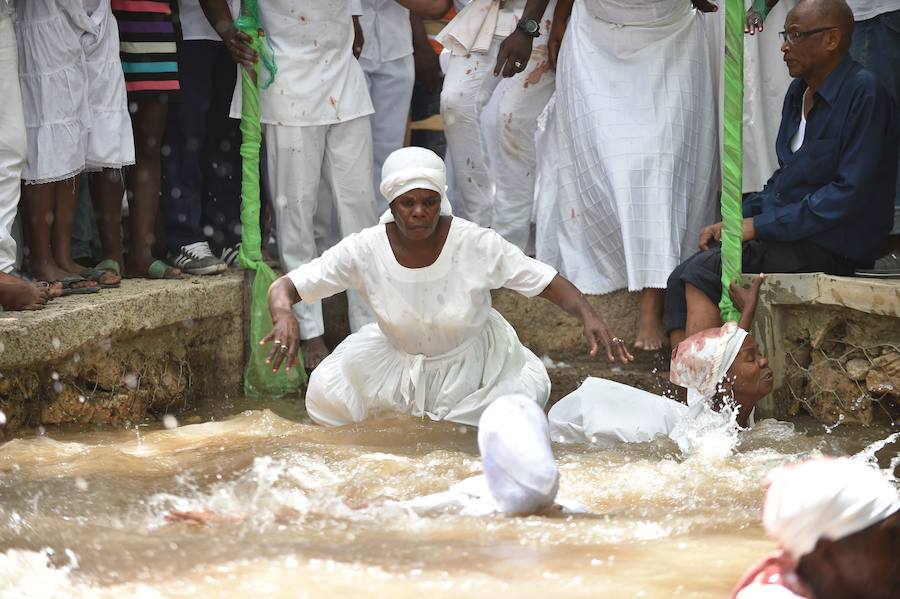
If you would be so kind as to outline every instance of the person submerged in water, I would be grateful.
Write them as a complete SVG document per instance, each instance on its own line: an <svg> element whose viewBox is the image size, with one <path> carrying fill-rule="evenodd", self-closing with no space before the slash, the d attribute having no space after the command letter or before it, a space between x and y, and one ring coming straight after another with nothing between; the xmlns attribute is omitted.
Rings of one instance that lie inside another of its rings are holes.
<svg viewBox="0 0 900 599"><path fill-rule="evenodd" d="M318 424L336 426L359 422L378 412L390 411L475 426L483 410L503 393L518 392L543 407L549 398L550 383L546 368L534 354L522 345L512 327L491 305L491 291L505 286L528 297L541 296L581 320L592 357L604 346L609 361L629 362L632 358L623 340L611 334L606 324L577 289L551 267L529 257L494 231L453 216L445 191L445 165L435 153L423 148L409 147L393 152L384 162L381 189L391 206L377 225L346 238L314 260L281 277L269 289L269 303L274 329L260 342L274 345L269 356L273 370L293 364L301 335L290 308L299 301L312 302L349 289L357 291L374 313L376 320L345 339L311 374L305 398L308 415Z"/></svg>
<svg viewBox="0 0 900 599"><path fill-rule="evenodd" d="M485 409L478 423L478 446L482 461L482 474L470 477L451 485L448 490L403 501L344 502L352 509L362 509L375 506L402 508L423 516L437 516L448 512L467 516L508 515L563 515L588 513L587 508L574 501L557 498L559 483L559 469L552 452L547 418L542 409L529 397L511 394L499 397ZM247 518L248 514L227 514L204 508L199 510L172 510L164 517L167 523L217 524L238 523ZM287 506L279 506L274 513L276 522L287 523L301 519L305 514Z"/></svg>
<svg viewBox="0 0 900 599"><path fill-rule="evenodd" d="M895 486L873 466L846 458L821 458L775 469L769 473L763 512L763 524L767 534L778 542L780 548L746 571L731 595L731 599L895 599L900 596L900 496Z"/></svg>
<svg viewBox="0 0 900 599"><path fill-rule="evenodd" d="M687 406L674 400L605 379L590 377L575 391L559 401L548 413L553 441L569 443L587 443L648 442L660 434L672 437L685 452L690 448L689 429L701 418L715 411L720 412L721 418L712 418L711 426L718 426L733 415L738 426L745 427L750 423L755 403L772 391L774 379L766 357L762 355L754 339L748 332L754 316L764 275L758 275L748 289L734 283L730 289L731 297L742 314L740 323L732 322L696 333L683 341L673 351L670 369L670 381L687 389Z"/></svg>

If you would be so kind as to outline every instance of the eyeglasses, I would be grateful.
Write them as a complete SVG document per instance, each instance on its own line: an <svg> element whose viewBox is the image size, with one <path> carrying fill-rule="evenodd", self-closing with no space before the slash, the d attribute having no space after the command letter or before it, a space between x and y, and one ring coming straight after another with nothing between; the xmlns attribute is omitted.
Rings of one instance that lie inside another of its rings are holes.
<svg viewBox="0 0 900 599"><path fill-rule="evenodd" d="M781 31L779 34L784 42L788 43L789 45L793 45L806 38L812 35L838 28L834 26L824 27L806 31Z"/></svg>

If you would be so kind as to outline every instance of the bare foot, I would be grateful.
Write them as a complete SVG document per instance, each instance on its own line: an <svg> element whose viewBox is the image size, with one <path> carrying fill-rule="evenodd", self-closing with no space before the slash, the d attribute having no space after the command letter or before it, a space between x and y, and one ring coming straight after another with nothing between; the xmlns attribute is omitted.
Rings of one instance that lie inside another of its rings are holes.
<svg viewBox="0 0 900 599"><path fill-rule="evenodd" d="M330 353L324 341L324 337L321 336L306 340L301 340L300 345L301 352L305 369L310 372L316 368Z"/></svg>
<svg viewBox="0 0 900 599"><path fill-rule="evenodd" d="M639 328L634 345L637 349L648 351L655 351L661 349L666 341L662 323L664 299L664 289L643 289L640 299Z"/></svg>
<svg viewBox="0 0 900 599"><path fill-rule="evenodd" d="M38 286L26 281L15 279L13 281L5 280L0 281L0 308L6 311L31 310L38 310L44 307L49 298L49 288Z"/></svg>
<svg viewBox="0 0 900 599"><path fill-rule="evenodd" d="M221 514L204 508L203 510L183 511L173 510L164 516L167 524L185 523L201 525L234 523L242 521L243 517L237 515Z"/></svg>

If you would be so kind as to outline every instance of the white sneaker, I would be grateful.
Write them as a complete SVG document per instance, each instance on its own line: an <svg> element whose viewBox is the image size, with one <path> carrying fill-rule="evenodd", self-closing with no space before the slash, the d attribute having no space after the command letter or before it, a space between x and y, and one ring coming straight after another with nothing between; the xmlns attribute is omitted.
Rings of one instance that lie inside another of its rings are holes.
<svg viewBox="0 0 900 599"><path fill-rule="evenodd" d="M183 272L194 275L209 275L222 272L227 269L227 265L212 253L207 242L197 242L186 246L182 246L177 254L170 256L170 261L172 265L178 268Z"/></svg>

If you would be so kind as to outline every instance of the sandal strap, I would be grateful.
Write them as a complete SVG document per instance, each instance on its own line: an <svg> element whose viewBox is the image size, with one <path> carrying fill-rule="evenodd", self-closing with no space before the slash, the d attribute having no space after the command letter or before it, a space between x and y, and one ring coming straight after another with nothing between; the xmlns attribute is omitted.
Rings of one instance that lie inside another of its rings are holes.
<svg viewBox="0 0 900 599"><path fill-rule="evenodd" d="M112 272L116 275L121 277L121 270L119 264L115 260L109 259L105 259L97 264L93 269L98 270Z"/></svg>

